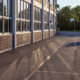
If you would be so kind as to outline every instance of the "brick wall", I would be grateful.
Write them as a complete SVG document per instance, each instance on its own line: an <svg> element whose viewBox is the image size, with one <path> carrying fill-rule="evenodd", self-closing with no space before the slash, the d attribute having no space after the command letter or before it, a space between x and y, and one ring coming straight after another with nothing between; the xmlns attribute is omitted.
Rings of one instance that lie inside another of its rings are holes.
<svg viewBox="0 0 80 80"><path fill-rule="evenodd" d="M16 41L18 47L19 46L20 46L24 44L31 43L31 32L27 33L24 33L20 34L22 33L15 35L17 36L16 39L17 43Z"/></svg>
<svg viewBox="0 0 80 80"><path fill-rule="evenodd" d="M44 32L44 38L49 38L49 30L45 31Z"/></svg>
<svg viewBox="0 0 80 80"><path fill-rule="evenodd" d="M7 35L4 35L0 36L0 51L6 50L12 48L13 46L13 35L11 34Z"/></svg>
<svg viewBox="0 0 80 80"><path fill-rule="evenodd" d="M38 41L38 40L42 39L42 31L38 31L40 32L34 32L34 41Z"/></svg>
<svg viewBox="0 0 80 80"><path fill-rule="evenodd" d="M54 31L52 30L50 30L50 37L54 35Z"/></svg>
<svg viewBox="0 0 80 80"><path fill-rule="evenodd" d="M54 31L54 34L56 34L56 28Z"/></svg>

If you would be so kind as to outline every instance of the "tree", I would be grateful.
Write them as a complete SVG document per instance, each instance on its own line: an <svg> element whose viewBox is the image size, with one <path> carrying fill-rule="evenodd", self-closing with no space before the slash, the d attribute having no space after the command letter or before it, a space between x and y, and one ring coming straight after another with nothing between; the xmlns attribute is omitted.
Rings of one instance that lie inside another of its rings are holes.
<svg viewBox="0 0 80 80"><path fill-rule="evenodd" d="M70 18L74 18L75 20L76 25L76 29L80 29L80 23L79 19L80 15L80 6L77 6L71 9L71 6L66 6L61 9L60 10L57 15L58 20L57 18L58 22L58 27L60 27L62 31L63 30L73 30L74 29L73 25L74 27L73 21L71 24L70 19Z"/></svg>

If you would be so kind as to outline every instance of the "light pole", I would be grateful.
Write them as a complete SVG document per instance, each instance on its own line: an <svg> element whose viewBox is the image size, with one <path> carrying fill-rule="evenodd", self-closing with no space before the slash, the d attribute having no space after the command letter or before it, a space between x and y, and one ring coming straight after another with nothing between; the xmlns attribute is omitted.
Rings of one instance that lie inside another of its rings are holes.
<svg viewBox="0 0 80 80"><path fill-rule="evenodd" d="M75 18L74 20L74 33L75 31Z"/></svg>
<svg viewBox="0 0 80 80"><path fill-rule="evenodd" d="M74 33L75 31L75 19L74 18L70 18L70 21L73 22L74 20Z"/></svg>

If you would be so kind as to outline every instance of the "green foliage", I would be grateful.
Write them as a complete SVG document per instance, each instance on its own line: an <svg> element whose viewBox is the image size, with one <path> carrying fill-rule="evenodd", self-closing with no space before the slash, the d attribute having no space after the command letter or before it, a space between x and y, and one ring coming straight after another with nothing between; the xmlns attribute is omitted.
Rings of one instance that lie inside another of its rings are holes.
<svg viewBox="0 0 80 80"><path fill-rule="evenodd" d="M79 21L80 17L80 6L77 6L71 9L71 6L65 6L67 7L62 7L64 8L60 9L60 11L58 11L57 16L58 24L58 28L59 26L61 30L73 30L74 28L74 22L70 22L70 18L74 18L75 20L75 26L76 30L80 30L80 19Z"/></svg>

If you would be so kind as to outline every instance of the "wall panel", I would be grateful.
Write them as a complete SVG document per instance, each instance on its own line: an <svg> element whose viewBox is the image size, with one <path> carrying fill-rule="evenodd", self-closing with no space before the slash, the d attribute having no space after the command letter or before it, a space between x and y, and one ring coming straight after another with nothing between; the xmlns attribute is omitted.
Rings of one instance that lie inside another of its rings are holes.
<svg viewBox="0 0 80 80"><path fill-rule="evenodd" d="M42 31L38 31L40 32L34 32L34 41L37 41L42 39Z"/></svg>
<svg viewBox="0 0 80 80"><path fill-rule="evenodd" d="M44 31L44 39L47 38L49 38L49 30L45 30L47 31Z"/></svg>
<svg viewBox="0 0 80 80"><path fill-rule="evenodd" d="M31 43L31 33L32 32L28 33L17 34L16 39L17 37L17 46L20 46L24 44L24 45L30 43Z"/></svg>
<svg viewBox="0 0 80 80"><path fill-rule="evenodd" d="M0 51L6 50L12 48L13 46L13 35L11 34L7 35L0 36Z"/></svg>

